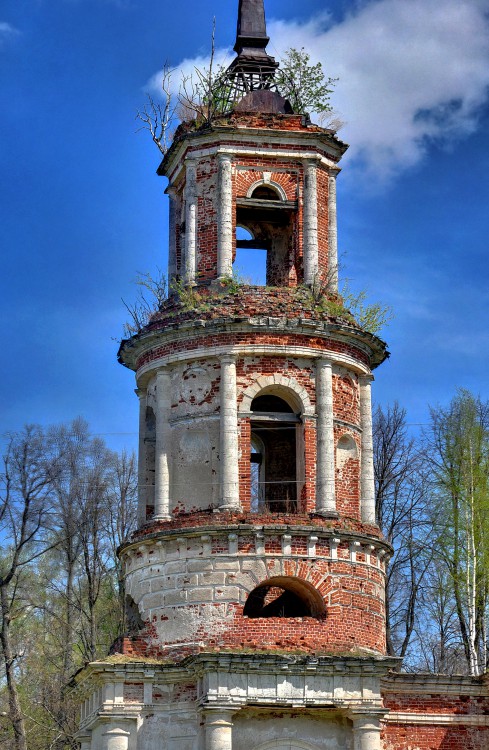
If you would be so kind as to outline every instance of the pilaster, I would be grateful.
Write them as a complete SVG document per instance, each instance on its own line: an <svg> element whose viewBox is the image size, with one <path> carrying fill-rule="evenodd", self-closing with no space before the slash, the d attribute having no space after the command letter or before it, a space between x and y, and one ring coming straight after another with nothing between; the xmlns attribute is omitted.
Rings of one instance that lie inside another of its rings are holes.
<svg viewBox="0 0 489 750"><path fill-rule="evenodd" d="M323 515L336 515L335 484L333 399L332 363L328 360L320 358L316 364L316 390L317 412L317 438L316 513Z"/></svg>
<svg viewBox="0 0 489 750"><path fill-rule="evenodd" d="M232 165L231 156L224 154L219 154L218 159L219 164L218 223L218 279L227 278L231 277L233 272L232 265L233 237L233 205L232 182Z"/></svg>
<svg viewBox="0 0 489 750"><path fill-rule="evenodd" d="M205 750L232 750L232 730L233 726L232 717L235 710L215 708L217 709L207 709L204 711L205 721Z"/></svg>
<svg viewBox="0 0 489 750"><path fill-rule="evenodd" d="M156 381L156 435L155 458L155 499L154 516L155 520L167 520L171 517L169 513L170 491L170 436L171 428L169 422L171 403L171 380L168 368L162 368L157 372Z"/></svg>
<svg viewBox="0 0 489 750"><path fill-rule="evenodd" d="M168 292L171 292L175 280L177 275L177 264L176 241L177 193L174 187L169 186L166 191L169 197L169 241L168 264Z"/></svg>
<svg viewBox="0 0 489 750"><path fill-rule="evenodd" d="M304 192L303 221L303 230L304 244L303 248L304 282L307 285L312 285L318 272L318 265L319 261L318 256L318 241L317 168L316 161L306 161L304 167Z"/></svg>
<svg viewBox="0 0 489 750"><path fill-rule="evenodd" d="M330 171L328 179L328 286L331 293L338 293L338 257L337 234L337 202L336 183L337 171Z"/></svg>
<svg viewBox="0 0 489 750"><path fill-rule="evenodd" d="M220 510L239 509L238 440L237 413L236 357L232 355L223 355L220 360L221 368L220 395L220 462L221 470L220 493Z"/></svg>
<svg viewBox="0 0 489 750"><path fill-rule="evenodd" d="M353 724L353 750L382 750L381 735L381 719L385 713L360 713L352 712L351 717Z"/></svg>
<svg viewBox="0 0 489 750"><path fill-rule="evenodd" d="M185 220L185 256L184 260L185 268L185 283L191 286L195 285L196 273L197 229L197 213L198 209L197 188L197 164L195 160L190 159L186 161L186 176L185 199L186 203Z"/></svg>
<svg viewBox="0 0 489 750"><path fill-rule="evenodd" d="M372 418L371 387L372 375L360 376L360 415L362 431L361 454L361 516L364 523L376 524L375 501L375 489L373 459L373 435Z"/></svg>

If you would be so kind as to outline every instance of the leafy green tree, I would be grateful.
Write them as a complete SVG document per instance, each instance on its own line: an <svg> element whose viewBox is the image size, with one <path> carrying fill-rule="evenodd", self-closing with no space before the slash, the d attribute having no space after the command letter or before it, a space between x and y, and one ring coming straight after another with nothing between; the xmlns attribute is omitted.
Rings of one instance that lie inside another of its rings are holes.
<svg viewBox="0 0 489 750"><path fill-rule="evenodd" d="M276 74L276 81L278 88L284 97L288 99L294 112L301 113L309 113L313 112L319 115L332 111L330 97L337 79L325 76L321 62L314 65L310 65L310 55L303 49L289 48L281 61L280 66Z"/></svg>
<svg viewBox="0 0 489 750"><path fill-rule="evenodd" d="M433 474L437 500L435 510L439 532L436 545L448 571L454 598L460 633L469 673L473 675L483 674L487 665L487 631L489 580L489 404L465 390L460 390L447 408L438 407L431 410L431 423L428 435L427 454Z"/></svg>

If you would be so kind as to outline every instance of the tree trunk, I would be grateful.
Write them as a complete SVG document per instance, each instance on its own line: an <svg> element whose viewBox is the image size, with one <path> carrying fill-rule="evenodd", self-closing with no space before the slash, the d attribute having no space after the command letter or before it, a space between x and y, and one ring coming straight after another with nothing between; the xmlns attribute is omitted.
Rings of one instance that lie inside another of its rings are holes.
<svg viewBox="0 0 489 750"><path fill-rule="evenodd" d="M14 662L10 633L10 625L11 617L9 599L7 586L1 586L0 598L1 602L2 626L0 632L0 641L4 660L9 704L9 716L14 732L14 746L15 750L27 750L27 742L24 722L15 679Z"/></svg>

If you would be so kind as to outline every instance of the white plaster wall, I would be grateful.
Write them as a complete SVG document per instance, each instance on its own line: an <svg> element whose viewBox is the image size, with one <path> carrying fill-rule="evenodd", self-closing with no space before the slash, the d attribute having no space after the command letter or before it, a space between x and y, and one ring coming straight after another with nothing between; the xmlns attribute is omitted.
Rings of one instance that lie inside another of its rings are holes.
<svg viewBox="0 0 489 750"><path fill-rule="evenodd" d="M309 750L353 750L353 737L351 723L346 719L338 715L333 716L323 713L318 713L307 715L301 715L276 710L265 712L249 710L243 710L236 714L233 729L233 750L258 750L267 743L280 742L269 746L277 750L298 750L303 747Z"/></svg>
<svg viewBox="0 0 489 750"><path fill-rule="evenodd" d="M195 711L188 707L178 708L174 707L164 712L154 712L144 717L138 732L137 745L138 750L199 750L204 747L203 732L200 726L200 718Z"/></svg>
<svg viewBox="0 0 489 750"><path fill-rule="evenodd" d="M219 419L213 419L201 418L177 423L172 425L172 467L171 494L172 508L184 506L186 510L203 509L217 506L219 490L218 461L219 429Z"/></svg>
<svg viewBox="0 0 489 750"><path fill-rule="evenodd" d="M172 368L171 379L171 486L171 510L184 506L186 510L203 509L218 505L219 487L218 465L219 437L219 395L218 380L220 376L220 367L217 360L202 360L191 364L183 363Z"/></svg>

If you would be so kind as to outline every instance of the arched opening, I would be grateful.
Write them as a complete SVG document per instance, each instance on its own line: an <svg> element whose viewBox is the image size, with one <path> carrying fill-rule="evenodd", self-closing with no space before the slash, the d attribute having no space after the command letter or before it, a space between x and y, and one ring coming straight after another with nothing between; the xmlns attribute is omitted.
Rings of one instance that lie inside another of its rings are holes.
<svg viewBox="0 0 489 750"><path fill-rule="evenodd" d="M251 451L250 455L251 473L251 511L267 510L273 513L289 513L297 511L298 489L298 473L297 469L298 439L297 435L300 418L289 403L275 393L263 392L254 398L251 404Z"/></svg>
<svg viewBox="0 0 489 750"><path fill-rule="evenodd" d="M299 578L293 577L279 576L265 580L250 592L244 607L243 615L252 618L281 617L285 618L304 617L313 617L317 619L324 617L326 609L322 595L309 583Z"/></svg>
<svg viewBox="0 0 489 750"><path fill-rule="evenodd" d="M272 187L268 185L258 185L253 191L251 197L252 199L265 200L281 200L281 197L276 190Z"/></svg>
<svg viewBox="0 0 489 750"><path fill-rule="evenodd" d="M267 264L263 282L270 286L289 286L289 281L295 273L294 243L297 200L288 200L281 186L260 182L256 186L251 186L246 197L239 197L236 202L236 223L238 227L246 228L252 237L240 237L237 233L237 258L243 248L255 252L254 258L250 258L252 275L256 274L255 266L257 249L262 251L260 265Z"/></svg>
<svg viewBox="0 0 489 750"><path fill-rule="evenodd" d="M265 286L267 277L267 249L263 242L255 240L252 233L246 228L241 226L237 226L236 231L236 252L233 264L233 272L241 279L257 286Z"/></svg>

